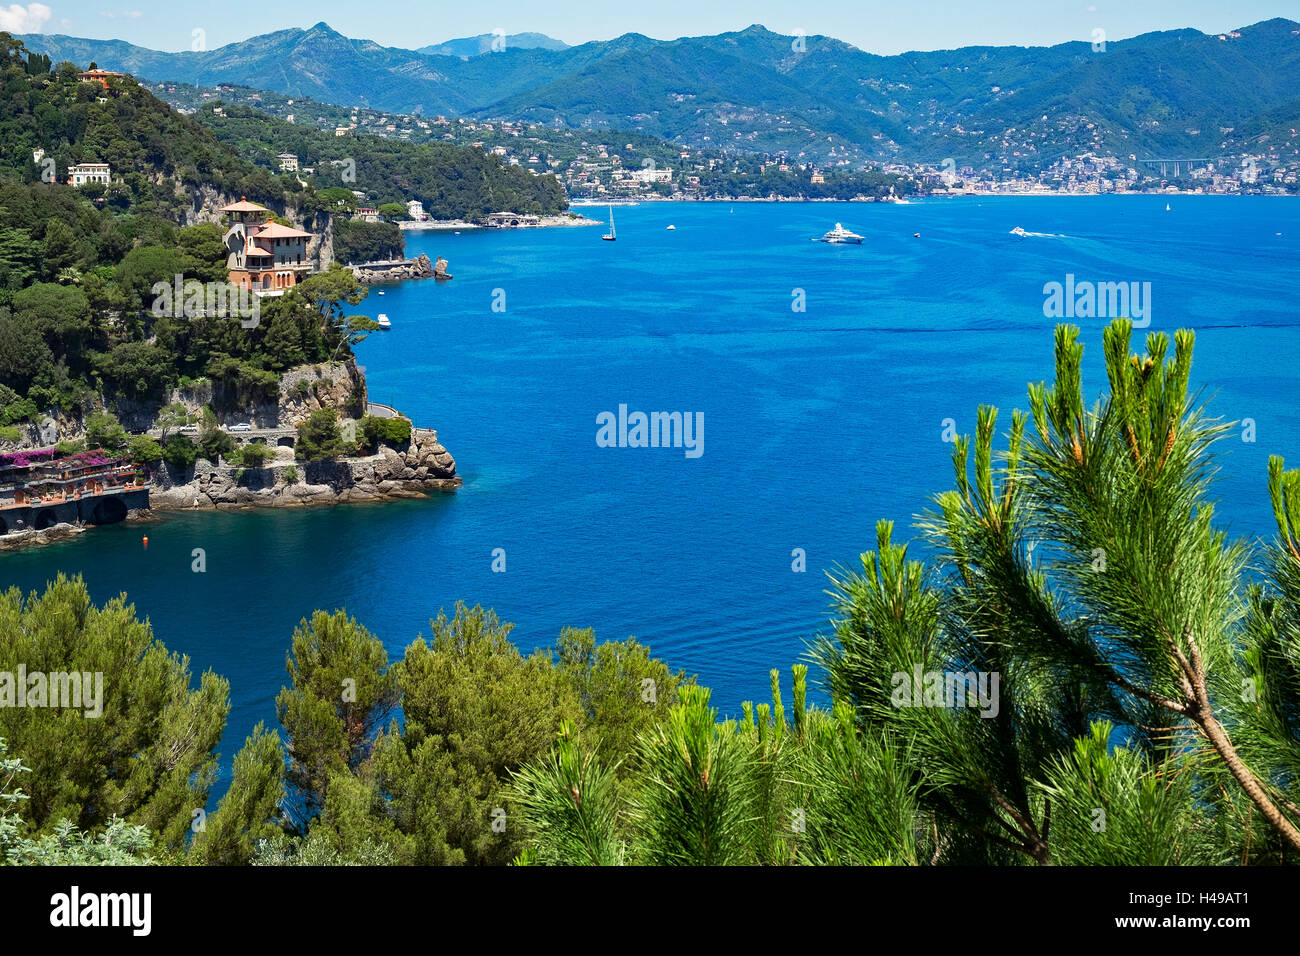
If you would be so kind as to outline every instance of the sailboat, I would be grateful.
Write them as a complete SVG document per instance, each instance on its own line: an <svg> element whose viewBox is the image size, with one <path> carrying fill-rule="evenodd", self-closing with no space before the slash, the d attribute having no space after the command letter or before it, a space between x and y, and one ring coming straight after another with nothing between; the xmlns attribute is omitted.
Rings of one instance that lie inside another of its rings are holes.
<svg viewBox="0 0 1300 956"><path fill-rule="evenodd" d="M601 237L603 240L610 241L615 241L616 237L614 221L612 209L612 203L609 207L610 225L610 232Z"/></svg>
<svg viewBox="0 0 1300 956"><path fill-rule="evenodd" d="M1170 211L1170 206L1167 202L1166 207L1166 211Z"/></svg>

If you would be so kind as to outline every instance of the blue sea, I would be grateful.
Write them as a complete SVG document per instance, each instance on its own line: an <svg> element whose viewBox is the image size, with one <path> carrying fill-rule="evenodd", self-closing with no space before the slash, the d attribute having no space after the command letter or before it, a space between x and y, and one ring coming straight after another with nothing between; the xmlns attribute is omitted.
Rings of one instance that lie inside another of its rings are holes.
<svg viewBox="0 0 1300 956"><path fill-rule="evenodd" d="M169 648L230 679L233 705L222 750L224 766L259 719L272 723L293 627L315 608L345 608L384 641L393 657L458 600L495 609L524 651L551 645L563 626L595 627L598 640L635 636L671 665L699 676L725 714L767 694L769 668L787 670L830 619L824 569L853 564L874 544L876 520L894 519L896 539L912 537L914 516L953 481L944 420L969 433L979 404L1026 409L1026 383L1052 377L1053 319L1043 315L1046 282L1150 282L1149 332L1188 327L1198 332L1193 380L1218 416L1254 422L1254 443L1234 435L1220 447L1219 521L1234 535L1255 539L1273 534L1265 477L1269 453L1300 466L1300 428L1296 425L1300 201L1278 198L1115 196L935 199L907 204L650 204L617 208L618 242L601 242L602 227L409 234L408 253L447 257L454 280L412 282L375 291L358 311L393 320L357 348L374 401L393 404L438 434L456 459L465 487L427 500L289 511L171 515L158 525L105 527L59 546L0 556L0 583L32 590L60 571L83 574L98 601L124 591ZM599 447L597 417L620 408L702 415L702 449ZM1100 318L1080 318L1090 399L1103 390ZM866 238L860 247L810 242L838 222ZM206 549L207 573L191 572L191 549ZM505 573L492 571L495 549L504 549ZM801 548L807 571L792 570Z"/></svg>

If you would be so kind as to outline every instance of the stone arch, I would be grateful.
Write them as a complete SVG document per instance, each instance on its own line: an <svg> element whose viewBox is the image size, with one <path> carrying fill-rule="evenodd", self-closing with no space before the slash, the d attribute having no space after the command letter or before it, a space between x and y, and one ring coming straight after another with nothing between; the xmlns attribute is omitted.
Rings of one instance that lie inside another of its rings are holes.
<svg viewBox="0 0 1300 956"><path fill-rule="evenodd" d="M49 507L41 510L35 515L35 528L38 530L43 530L54 526L58 521L55 511Z"/></svg>
<svg viewBox="0 0 1300 956"><path fill-rule="evenodd" d="M120 497L102 498L94 504L89 521L94 524L107 524L119 522L126 518L128 509Z"/></svg>
<svg viewBox="0 0 1300 956"><path fill-rule="evenodd" d="M291 449L295 447L295 440L294 436L286 435L279 438L276 443L278 447L286 447Z"/></svg>

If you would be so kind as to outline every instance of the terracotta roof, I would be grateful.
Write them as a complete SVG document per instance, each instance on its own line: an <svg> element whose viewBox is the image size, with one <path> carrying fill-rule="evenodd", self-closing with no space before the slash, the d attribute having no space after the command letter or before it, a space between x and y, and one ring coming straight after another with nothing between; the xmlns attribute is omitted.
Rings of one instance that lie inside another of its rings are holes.
<svg viewBox="0 0 1300 956"><path fill-rule="evenodd" d="M267 208L258 204L250 202L241 197L241 200L221 208L220 212L270 212Z"/></svg>
<svg viewBox="0 0 1300 956"><path fill-rule="evenodd" d="M255 230L253 235L256 239L279 238L311 238L313 234L272 222L267 222Z"/></svg>

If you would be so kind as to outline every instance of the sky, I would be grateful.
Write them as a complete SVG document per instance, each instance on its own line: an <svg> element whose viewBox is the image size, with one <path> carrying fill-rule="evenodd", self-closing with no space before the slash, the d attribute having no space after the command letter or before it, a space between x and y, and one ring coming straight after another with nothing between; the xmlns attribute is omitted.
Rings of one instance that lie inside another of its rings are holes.
<svg viewBox="0 0 1300 956"><path fill-rule="evenodd" d="M1300 18L1297 0L908 0L823 0L799 5L786 0L653 0L636 3L607 0L485 0L472 4L431 4L397 0L314 0L310 3L267 4L264 0L225 0L217 4L164 0L65 0L8 4L0 0L0 29L14 33L56 33L101 39L117 39L158 50L208 49L280 29L306 28L322 19L341 34L407 49L501 29L507 33L544 32L571 45L636 32L660 39L721 33L759 23L780 34L830 35L873 53L886 54L974 45L1048 45L1074 40L1094 40L1099 29L1110 42L1151 31L1190 27L1214 34L1274 17Z"/></svg>

